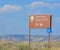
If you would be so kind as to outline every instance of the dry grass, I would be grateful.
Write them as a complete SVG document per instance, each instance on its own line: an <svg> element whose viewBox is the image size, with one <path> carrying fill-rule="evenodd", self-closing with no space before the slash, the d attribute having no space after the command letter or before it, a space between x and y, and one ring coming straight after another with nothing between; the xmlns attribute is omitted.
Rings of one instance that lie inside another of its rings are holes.
<svg viewBox="0 0 60 50"><path fill-rule="evenodd" d="M30 47L28 46L29 43L25 41L24 42L13 42L13 41L9 41L9 40L0 40L0 50L29 50L28 48ZM54 41L51 42L51 48L50 49L47 47L48 46L48 42L31 42L31 46L30 46L32 48L31 50L60 50L60 42ZM24 48L24 49L21 49L21 48ZM24 47L26 47L25 49ZM28 46L28 47L27 47ZM27 49L26 49L27 48Z"/></svg>

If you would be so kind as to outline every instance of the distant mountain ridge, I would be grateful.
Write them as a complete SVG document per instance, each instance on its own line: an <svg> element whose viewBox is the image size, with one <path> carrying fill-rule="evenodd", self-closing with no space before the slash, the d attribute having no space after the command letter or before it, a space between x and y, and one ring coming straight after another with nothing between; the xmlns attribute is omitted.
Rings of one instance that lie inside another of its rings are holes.
<svg viewBox="0 0 60 50"><path fill-rule="evenodd" d="M12 34L8 35L3 35L1 36L0 34L0 40L3 39L7 39L11 41L28 41L29 40L29 36L27 35L21 35L15 34ZM37 42L40 41L47 41L48 40L48 36L46 35L31 35L31 36L30 40L33 41ZM50 37L51 41L55 40L56 41L60 41L60 36L55 35L51 35L51 39Z"/></svg>

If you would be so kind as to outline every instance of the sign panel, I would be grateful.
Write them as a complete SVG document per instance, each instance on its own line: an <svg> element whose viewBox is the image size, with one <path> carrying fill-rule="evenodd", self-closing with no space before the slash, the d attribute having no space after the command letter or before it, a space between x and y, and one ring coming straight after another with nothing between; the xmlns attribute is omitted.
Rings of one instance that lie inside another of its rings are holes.
<svg viewBox="0 0 60 50"><path fill-rule="evenodd" d="M50 28L51 24L50 20L51 20L50 16L51 18L51 15L45 15L47 14L43 15L30 15L29 18L29 28Z"/></svg>
<svg viewBox="0 0 60 50"><path fill-rule="evenodd" d="M52 29L51 28L47 28L47 33L52 33Z"/></svg>

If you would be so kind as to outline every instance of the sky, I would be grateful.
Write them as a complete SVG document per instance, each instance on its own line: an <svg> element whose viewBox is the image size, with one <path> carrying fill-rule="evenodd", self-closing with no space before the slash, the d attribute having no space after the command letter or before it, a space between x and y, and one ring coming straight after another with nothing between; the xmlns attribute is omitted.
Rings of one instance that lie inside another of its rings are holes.
<svg viewBox="0 0 60 50"><path fill-rule="evenodd" d="M28 19L29 15L34 14L51 14L52 16L52 31L51 35L60 35L60 0L0 0L0 35L14 34L19 34L28 35L29 33L28 23ZM47 29L31 29L31 35L48 35Z"/></svg>

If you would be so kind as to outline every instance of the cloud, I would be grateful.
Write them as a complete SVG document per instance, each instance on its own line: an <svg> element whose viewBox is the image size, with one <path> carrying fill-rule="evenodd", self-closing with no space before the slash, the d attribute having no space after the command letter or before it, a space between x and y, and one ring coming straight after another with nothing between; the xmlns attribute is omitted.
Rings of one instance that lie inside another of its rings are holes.
<svg viewBox="0 0 60 50"><path fill-rule="evenodd" d="M42 7L51 8L55 8L56 6L56 8L60 7L60 3L51 3L40 1L37 1L33 2L30 4L25 7L27 7L31 9L36 8Z"/></svg>
<svg viewBox="0 0 60 50"><path fill-rule="evenodd" d="M52 20L55 22L60 22L60 18L56 18Z"/></svg>
<svg viewBox="0 0 60 50"><path fill-rule="evenodd" d="M30 4L26 6L30 8L42 7L48 7L49 6L48 3L46 3L39 1L35 1L37 2L33 2Z"/></svg>
<svg viewBox="0 0 60 50"><path fill-rule="evenodd" d="M0 12L10 12L8 11L12 12L10 11L16 11L21 10L21 7L16 5L5 5L1 7L0 8Z"/></svg>
<svg viewBox="0 0 60 50"><path fill-rule="evenodd" d="M60 7L60 3L51 4L54 6L52 7Z"/></svg>

